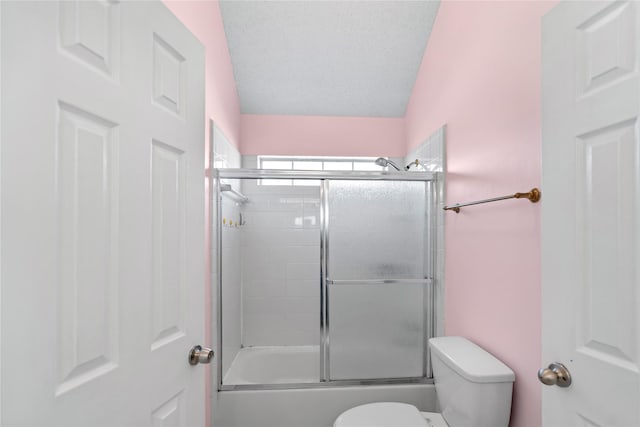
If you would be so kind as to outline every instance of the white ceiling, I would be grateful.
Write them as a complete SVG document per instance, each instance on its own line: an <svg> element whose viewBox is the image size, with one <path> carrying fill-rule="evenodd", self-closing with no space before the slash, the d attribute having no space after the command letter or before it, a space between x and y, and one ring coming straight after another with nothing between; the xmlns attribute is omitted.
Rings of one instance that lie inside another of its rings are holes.
<svg viewBox="0 0 640 427"><path fill-rule="evenodd" d="M400 117L404 115L440 1L321 1L317 0L295 1L254 1L222 0L220 5L240 101L242 114L249 114Z"/></svg>

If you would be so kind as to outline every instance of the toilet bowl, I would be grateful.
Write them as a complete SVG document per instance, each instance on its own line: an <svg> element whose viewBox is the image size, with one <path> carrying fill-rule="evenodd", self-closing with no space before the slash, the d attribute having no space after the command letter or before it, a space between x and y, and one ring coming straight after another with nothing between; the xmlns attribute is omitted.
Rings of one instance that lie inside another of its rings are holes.
<svg viewBox="0 0 640 427"><path fill-rule="evenodd" d="M507 427L509 423L513 383L515 379L513 371L492 355L472 342L462 337L438 337L429 340L433 370L433 376L441 412L437 413L421 412L413 405L395 402L379 402L357 406L342 413L335 422L333 427Z"/></svg>

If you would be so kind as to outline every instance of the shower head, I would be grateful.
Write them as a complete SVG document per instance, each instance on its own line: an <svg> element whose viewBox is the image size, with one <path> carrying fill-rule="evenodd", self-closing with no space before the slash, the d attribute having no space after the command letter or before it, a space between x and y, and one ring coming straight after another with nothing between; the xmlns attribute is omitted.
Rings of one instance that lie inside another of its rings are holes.
<svg viewBox="0 0 640 427"><path fill-rule="evenodd" d="M375 164L380 166L383 167L390 165L396 169L398 171L400 171L400 168L393 162L385 158L381 157L380 157L375 160Z"/></svg>

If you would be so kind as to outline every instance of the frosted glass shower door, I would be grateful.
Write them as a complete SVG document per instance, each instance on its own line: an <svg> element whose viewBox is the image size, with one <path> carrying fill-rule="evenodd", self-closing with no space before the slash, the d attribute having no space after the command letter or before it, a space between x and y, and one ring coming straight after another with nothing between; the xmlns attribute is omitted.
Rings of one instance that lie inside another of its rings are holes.
<svg viewBox="0 0 640 427"><path fill-rule="evenodd" d="M426 308L429 304L428 255L428 183L421 181L332 181L326 187L327 209L327 337L326 348L328 359L326 371L330 380L348 380L421 377L425 375L424 351L425 347L427 316Z"/></svg>

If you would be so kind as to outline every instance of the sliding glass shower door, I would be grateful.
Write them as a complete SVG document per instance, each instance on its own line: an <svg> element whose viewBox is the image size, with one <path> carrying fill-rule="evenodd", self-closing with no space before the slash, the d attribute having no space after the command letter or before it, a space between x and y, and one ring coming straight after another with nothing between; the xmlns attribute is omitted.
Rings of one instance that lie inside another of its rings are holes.
<svg viewBox="0 0 640 427"><path fill-rule="evenodd" d="M429 181L397 181L331 180L324 183L325 210L323 243L326 269L324 282L325 298L324 370L324 381L422 377L426 374L425 345L428 333L430 307L429 222Z"/></svg>
<svg viewBox="0 0 640 427"><path fill-rule="evenodd" d="M423 382L429 375L427 341L434 331L433 240L436 175L428 173L333 172L227 169L216 171L215 270L217 294L218 372L220 390L315 387L394 382Z"/></svg>

